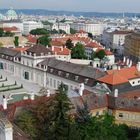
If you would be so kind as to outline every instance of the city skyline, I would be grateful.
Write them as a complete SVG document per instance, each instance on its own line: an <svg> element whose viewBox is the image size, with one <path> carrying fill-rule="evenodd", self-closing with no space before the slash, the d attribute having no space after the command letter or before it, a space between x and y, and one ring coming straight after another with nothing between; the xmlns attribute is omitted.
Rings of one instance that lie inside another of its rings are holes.
<svg viewBox="0 0 140 140"><path fill-rule="evenodd" d="M117 0L113 1L111 0L107 0L103 2L103 0L82 0L75 0L77 1L71 0L66 0L68 1L62 0L57 1L55 0L42 0L34 2L36 0L31 0L25 3L25 0L8 0L8 2L3 0L1 0L0 5L0 9L2 9L12 7L15 9L39 9L56 10L61 10L72 11L95 12L132 12L139 13L140 11L139 7L140 1L138 0Z"/></svg>

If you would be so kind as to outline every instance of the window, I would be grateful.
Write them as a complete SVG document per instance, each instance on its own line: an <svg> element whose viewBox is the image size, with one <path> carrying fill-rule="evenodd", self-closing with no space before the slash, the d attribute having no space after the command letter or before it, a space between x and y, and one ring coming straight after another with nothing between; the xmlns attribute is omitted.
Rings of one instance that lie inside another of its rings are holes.
<svg viewBox="0 0 140 140"><path fill-rule="evenodd" d="M89 79L87 77L85 80L85 83L86 85Z"/></svg>
<svg viewBox="0 0 140 140"><path fill-rule="evenodd" d="M61 75L62 72L60 71L58 71L58 75Z"/></svg>
<svg viewBox="0 0 140 140"><path fill-rule="evenodd" d="M123 118L123 114L121 113L119 113L119 117L122 118Z"/></svg>
<svg viewBox="0 0 140 140"><path fill-rule="evenodd" d="M51 74L53 71L53 69L50 69Z"/></svg>
<svg viewBox="0 0 140 140"><path fill-rule="evenodd" d="M77 81L79 77L80 76L75 76L75 80Z"/></svg>
<svg viewBox="0 0 140 140"><path fill-rule="evenodd" d="M70 77L69 76L69 73L66 73L66 78Z"/></svg>
<svg viewBox="0 0 140 140"><path fill-rule="evenodd" d="M132 84L135 84L135 82L132 82Z"/></svg>

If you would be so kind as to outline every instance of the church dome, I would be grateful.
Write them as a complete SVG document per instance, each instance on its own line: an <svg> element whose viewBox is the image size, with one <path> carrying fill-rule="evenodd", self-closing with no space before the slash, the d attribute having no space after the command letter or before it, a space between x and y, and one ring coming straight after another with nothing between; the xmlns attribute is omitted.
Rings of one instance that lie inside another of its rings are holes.
<svg viewBox="0 0 140 140"><path fill-rule="evenodd" d="M6 15L9 20L13 19L17 19L17 13L12 9L14 8L10 8L7 12Z"/></svg>

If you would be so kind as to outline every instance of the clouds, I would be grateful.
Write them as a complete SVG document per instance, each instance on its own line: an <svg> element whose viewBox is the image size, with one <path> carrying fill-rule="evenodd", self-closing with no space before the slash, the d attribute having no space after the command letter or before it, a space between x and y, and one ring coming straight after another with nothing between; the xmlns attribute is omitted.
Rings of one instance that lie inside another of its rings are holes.
<svg viewBox="0 0 140 140"><path fill-rule="evenodd" d="M20 8L29 9L41 9L58 10L64 10L85 11L110 12L140 12L140 7L139 9L140 1L140 0L0 0L0 8L8 8L12 6L12 7L20 9Z"/></svg>

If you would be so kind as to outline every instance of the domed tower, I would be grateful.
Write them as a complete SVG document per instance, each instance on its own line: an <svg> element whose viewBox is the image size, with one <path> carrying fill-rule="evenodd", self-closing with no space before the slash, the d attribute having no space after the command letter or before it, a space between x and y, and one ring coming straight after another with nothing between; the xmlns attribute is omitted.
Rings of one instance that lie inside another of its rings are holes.
<svg viewBox="0 0 140 140"><path fill-rule="evenodd" d="M18 19L17 13L14 11L12 7L7 11L6 16L8 21L9 20L13 20Z"/></svg>

